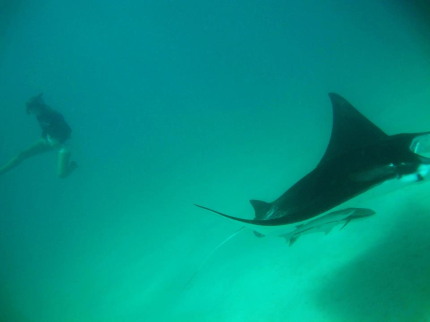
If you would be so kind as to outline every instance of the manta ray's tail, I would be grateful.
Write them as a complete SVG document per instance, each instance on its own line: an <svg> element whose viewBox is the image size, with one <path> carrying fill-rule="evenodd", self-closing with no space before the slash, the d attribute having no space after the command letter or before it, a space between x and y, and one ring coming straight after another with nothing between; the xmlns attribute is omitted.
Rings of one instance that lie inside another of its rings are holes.
<svg viewBox="0 0 430 322"><path fill-rule="evenodd" d="M196 271L195 271L186 284L185 287L189 286L197 275L204 267L218 250L228 242L235 237L243 230L246 228L243 226L231 234L217 245L206 257L200 264Z"/></svg>
<svg viewBox="0 0 430 322"><path fill-rule="evenodd" d="M243 219L231 216L201 205L196 204L194 205L198 207L220 215L231 219L249 224L253 225L257 224L257 220L260 224L262 224L266 221L265 218L271 207L271 204L263 201L257 200L250 200L250 202L253 207L255 212L255 216L254 220ZM265 235L261 233L254 230L253 231L254 235L258 237L264 237ZM240 228L243 229L244 227Z"/></svg>
<svg viewBox="0 0 430 322"><path fill-rule="evenodd" d="M248 219L240 218L228 215L212 209L207 207L196 204L194 204L195 206L220 215L230 219L248 224L253 225L273 226L278 224L278 219L273 220L269 220L265 218L271 207L271 204L262 201L254 200L250 201L254 208L255 212L255 219Z"/></svg>

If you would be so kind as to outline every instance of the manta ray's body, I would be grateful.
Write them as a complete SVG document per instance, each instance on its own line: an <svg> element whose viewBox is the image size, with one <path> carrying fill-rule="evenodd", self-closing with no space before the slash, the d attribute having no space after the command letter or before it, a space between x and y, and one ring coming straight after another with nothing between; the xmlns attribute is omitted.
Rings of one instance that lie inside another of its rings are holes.
<svg viewBox="0 0 430 322"><path fill-rule="evenodd" d="M349 103L338 94L329 94L333 108L333 124L331 138L326 151L316 168L301 179L276 200L270 203L251 199L255 212L255 219L244 219L224 214L202 206L198 206L234 220L253 225L257 231L259 226L281 226L306 221L318 216L324 216L332 211L341 209L342 204L388 181L398 181L417 182L426 179L430 172L430 159L420 152L430 152L430 132L400 134L391 136L386 134L359 112Z"/></svg>

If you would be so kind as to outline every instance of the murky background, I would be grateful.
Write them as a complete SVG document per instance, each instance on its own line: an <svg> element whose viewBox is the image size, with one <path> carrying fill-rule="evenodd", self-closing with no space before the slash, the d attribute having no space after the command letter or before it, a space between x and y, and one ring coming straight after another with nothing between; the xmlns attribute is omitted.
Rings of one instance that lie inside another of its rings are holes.
<svg viewBox="0 0 430 322"><path fill-rule="evenodd" d="M281 238L256 238L250 230L244 230L207 259L208 255L241 225L192 206L196 202L239 217L253 217L249 199L272 201L317 164L329 140L332 118L328 92L338 92L387 133L430 131L430 81L429 9L425 1L314 1L199 1L138 0L114 1L0 1L0 163L5 162L41 136L36 120L25 114L25 101L42 91L48 104L63 113L73 129L70 145L80 169L64 181L55 177L56 153L37 156L0 178L0 321L53 321L428 321L430 317L430 211L429 186L420 185L372 200L376 216L325 236L319 233L302 237L292 248Z"/></svg>

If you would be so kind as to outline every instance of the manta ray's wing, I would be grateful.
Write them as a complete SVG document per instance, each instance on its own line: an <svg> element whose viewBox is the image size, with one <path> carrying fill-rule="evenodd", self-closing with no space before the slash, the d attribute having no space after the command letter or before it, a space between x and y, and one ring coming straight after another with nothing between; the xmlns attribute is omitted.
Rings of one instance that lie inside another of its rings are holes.
<svg viewBox="0 0 430 322"><path fill-rule="evenodd" d="M328 93L332 103L333 115L333 121L330 141L324 155L320 161L319 165L341 153L344 153L354 149L366 146L374 142L382 140L388 137L382 130L369 120L345 99L339 95L334 93Z"/></svg>

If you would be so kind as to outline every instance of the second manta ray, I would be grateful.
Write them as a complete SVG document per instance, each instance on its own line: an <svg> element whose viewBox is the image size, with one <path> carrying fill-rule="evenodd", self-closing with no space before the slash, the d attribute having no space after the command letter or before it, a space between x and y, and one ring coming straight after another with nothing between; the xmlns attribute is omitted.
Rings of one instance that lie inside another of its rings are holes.
<svg viewBox="0 0 430 322"><path fill-rule="evenodd" d="M349 201L380 185L402 181L406 183L424 181L430 174L430 132L411 133L388 135L365 117L348 102L338 94L330 93L333 111L333 121L331 137L325 153L315 169L302 178L276 200L271 203L257 200L250 200L255 212L255 219L244 219L228 215L200 205L195 205L223 216L252 226L257 235L265 234L270 225L273 228L297 223L301 223L287 233L283 230L278 230L277 235L285 237L291 244L302 234L311 232L322 231L328 232L333 226L343 223L344 226L354 219L367 217L374 214L374 210L363 208L351 208L343 205Z"/></svg>

